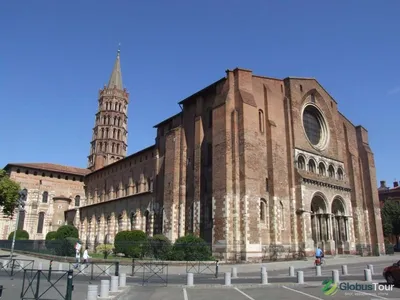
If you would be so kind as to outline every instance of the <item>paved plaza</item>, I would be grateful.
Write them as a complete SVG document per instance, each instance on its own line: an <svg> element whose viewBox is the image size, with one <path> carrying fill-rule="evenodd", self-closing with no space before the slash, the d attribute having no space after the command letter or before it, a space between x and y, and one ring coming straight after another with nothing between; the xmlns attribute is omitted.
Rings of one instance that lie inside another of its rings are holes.
<svg viewBox="0 0 400 300"><path fill-rule="evenodd" d="M396 288L389 291L366 291L352 292L338 289L334 296L325 296L322 290L322 280L331 279L333 270L338 270L340 275L340 282L347 283L369 284L364 280L364 271L368 265L373 264L373 282L383 283L382 271L386 267L400 260L400 256L396 254L392 256L372 257L347 257L327 259L327 263L322 268L321 276L316 276L316 272L311 259L307 261L279 262L260 264L220 265L217 277L213 269L204 268L198 274L195 269L190 269L193 273L194 287L186 286L187 280L187 267L183 266L156 267L152 269L140 268L138 264L135 268L135 273L132 277L132 266L122 264L119 272L127 274L127 288L123 289L124 293L118 297L125 300L129 299L158 300L178 299L187 300L216 299L220 300L227 299L232 300L251 299L255 300L262 299L347 299L357 297L361 299L400 299L400 291ZM40 287L39 299L63 299L66 289L66 279L55 281L70 268L70 264L63 262L52 262L53 269L50 282L47 281L49 261L32 257L17 254L16 259L30 259L35 261L35 270L40 265L43 270L43 276ZM114 270L109 263L103 265L99 264L95 266L92 273L90 267L81 271L74 269L73 286L74 284L73 299L86 299L87 287L90 284L98 285L99 289L101 280L110 279L110 275L114 275ZM23 281L23 271L17 271L12 278L3 268L0 272L0 283L4 288L2 300L9 300L20 299ZM225 286L224 273L231 272L232 268L236 268L237 278L231 278L231 286ZM266 266L268 273L268 285L261 285L260 266ZM297 284L297 271L303 271L305 284ZM33 298L36 291L35 285L27 289L25 282L25 290L28 290L29 298ZM342 275L342 265L347 265L348 275ZM294 267L294 276L289 276L289 266ZM52 283L58 289L50 288ZM0 261L7 258L3 256Z"/></svg>
<svg viewBox="0 0 400 300"><path fill-rule="evenodd" d="M314 286L306 285L302 286L296 285L285 285L279 286L273 285L263 287L240 287L222 288L177 288L170 287L154 289L153 287L134 287L125 295L120 298L122 300L142 299L155 300L208 300L212 299L225 300L255 300L276 299L287 300L291 299L306 300L314 299L318 300L327 299L361 299L365 300L382 299L400 299L400 290L395 288L391 291L377 292L347 292L339 290L334 296L325 296L320 286Z"/></svg>

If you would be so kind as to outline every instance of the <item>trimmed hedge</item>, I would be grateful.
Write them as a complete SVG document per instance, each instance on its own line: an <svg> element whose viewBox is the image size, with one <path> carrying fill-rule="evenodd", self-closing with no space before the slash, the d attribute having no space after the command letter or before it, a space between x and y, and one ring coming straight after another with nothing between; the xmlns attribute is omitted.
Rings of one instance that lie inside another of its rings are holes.
<svg viewBox="0 0 400 300"><path fill-rule="evenodd" d="M17 230L16 233L16 238L14 239L19 240L29 240L29 233L27 231L23 230ZM10 233L8 237L8 240L12 240L13 239L14 231Z"/></svg>
<svg viewBox="0 0 400 300"><path fill-rule="evenodd" d="M214 260L210 247L202 238L192 235L188 235L177 239L173 246L168 238L163 235L159 234L152 237L147 237L143 231L137 230L125 231L120 232L116 235L114 244L115 248L115 253L122 253L127 257L144 259L142 258L153 258L159 260L192 261L201 261Z"/></svg>

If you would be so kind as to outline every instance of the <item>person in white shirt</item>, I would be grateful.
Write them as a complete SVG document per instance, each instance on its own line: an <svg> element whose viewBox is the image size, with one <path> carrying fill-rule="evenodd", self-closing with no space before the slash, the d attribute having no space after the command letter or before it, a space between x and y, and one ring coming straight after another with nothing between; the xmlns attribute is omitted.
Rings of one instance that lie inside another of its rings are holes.
<svg viewBox="0 0 400 300"><path fill-rule="evenodd" d="M88 260L90 257L88 253L88 246L86 246L86 247L83 254L83 264L85 264L89 261Z"/></svg>
<svg viewBox="0 0 400 300"><path fill-rule="evenodd" d="M75 244L76 256L76 263L75 268L77 268L80 263L80 253L82 245L79 242L79 241Z"/></svg>

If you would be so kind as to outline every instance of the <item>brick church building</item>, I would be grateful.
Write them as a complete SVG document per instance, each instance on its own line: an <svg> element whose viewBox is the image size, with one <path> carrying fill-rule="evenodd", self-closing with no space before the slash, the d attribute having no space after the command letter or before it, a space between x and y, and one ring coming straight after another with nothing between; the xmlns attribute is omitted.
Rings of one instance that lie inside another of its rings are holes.
<svg viewBox="0 0 400 300"><path fill-rule="evenodd" d="M238 68L227 71L223 78L179 102L181 112L155 125L157 132L154 145L127 156L128 115L129 95L122 82L119 51L109 82L98 94L98 105L88 159L88 170L84 177L84 201L78 206L70 205L64 209L66 221L77 226L84 241L90 247L104 243L112 243L116 233L122 230L141 229L150 236L161 233L173 241L189 233L200 236L212 245L214 255L222 259L256 261L268 255L272 245L303 251L311 255L319 245L328 253L355 253L358 246L372 245L384 254L384 245L373 153L369 147L367 130L361 126L355 126L338 111L337 103L315 79L290 77L283 79L254 75L252 71ZM70 192L64 198L74 197Z"/></svg>

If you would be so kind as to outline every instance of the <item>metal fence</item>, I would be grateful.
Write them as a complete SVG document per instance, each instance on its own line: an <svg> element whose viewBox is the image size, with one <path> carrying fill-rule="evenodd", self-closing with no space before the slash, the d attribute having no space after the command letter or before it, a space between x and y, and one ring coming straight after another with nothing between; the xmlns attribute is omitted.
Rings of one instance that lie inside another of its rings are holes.
<svg viewBox="0 0 400 300"><path fill-rule="evenodd" d="M101 263L97 262L89 262L85 263L69 263L69 269L74 269L76 273L74 274L74 278L77 276L86 276L93 280L97 279L101 277L105 277L113 275L118 276L119 274L120 262L105 262Z"/></svg>
<svg viewBox="0 0 400 300"><path fill-rule="evenodd" d="M50 277L48 272L41 270L23 270L23 276L22 285L20 299L25 300L72 300L73 286L73 271L71 270L62 272L58 272L57 275Z"/></svg>
<svg viewBox="0 0 400 300"><path fill-rule="evenodd" d="M5 274L12 277L16 274L22 271L27 270L33 270L34 266L34 260L22 259L4 259L0 261L0 274Z"/></svg>

